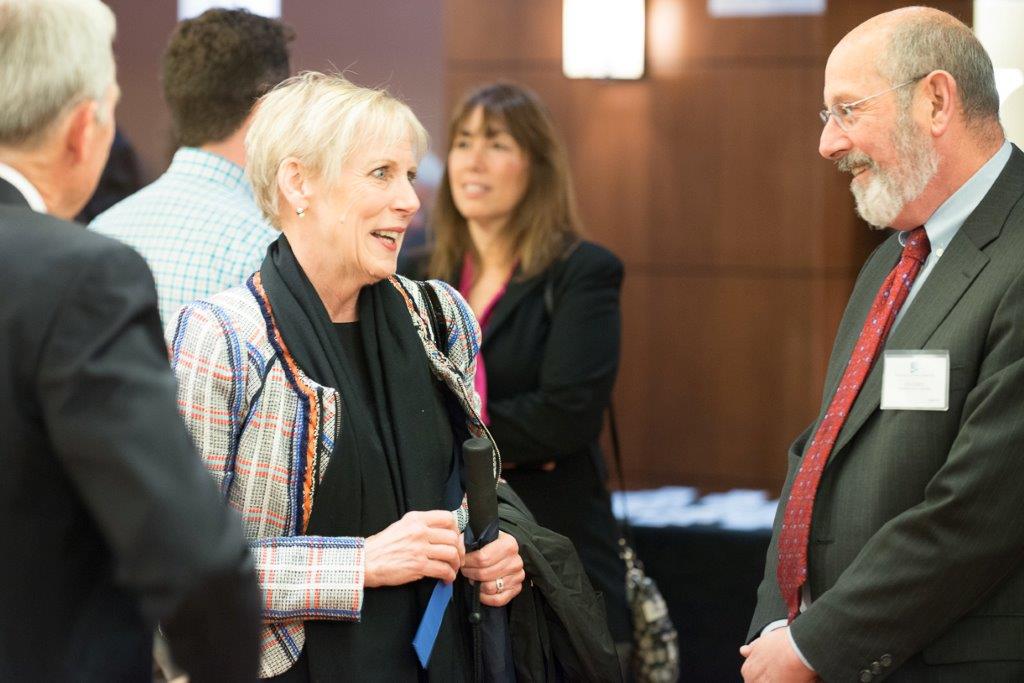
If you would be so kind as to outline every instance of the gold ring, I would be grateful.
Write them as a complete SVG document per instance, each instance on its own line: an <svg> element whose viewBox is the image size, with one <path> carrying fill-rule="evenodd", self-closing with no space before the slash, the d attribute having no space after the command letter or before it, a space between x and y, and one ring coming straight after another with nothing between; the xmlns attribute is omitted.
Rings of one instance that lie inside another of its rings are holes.
<svg viewBox="0 0 1024 683"><path fill-rule="evenodd" d="M496 593L501 593L504 589L504 582L503 577L498 577L495 582L496 586Z"/></svg>

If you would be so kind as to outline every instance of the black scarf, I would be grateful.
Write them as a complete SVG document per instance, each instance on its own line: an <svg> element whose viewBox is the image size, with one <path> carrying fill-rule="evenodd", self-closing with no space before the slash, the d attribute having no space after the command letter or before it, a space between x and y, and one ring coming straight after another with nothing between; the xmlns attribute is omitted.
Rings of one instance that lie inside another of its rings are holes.
<svg viewBox="0 0 1024 683"><path fill-rule="evenodd" d="M344 349L323 304L282 234L270 247L260 270L262 283L283 342L299 366L314 382L340 391L340 434L324 477L315 488L314 503L306 533L310 535L367 537L379 532L411 510L454 509L462 496L452 485L454 463L452 424L406 305L392 283L386 280L363 288L358 299L359 330L365 349L371 406L359 401L351 351ZM401 586L365 590L360 622L306 621L306 659L311 680L461 680L470 664L464 608L456 601L448 608L426 675L420 670L411 643L435 582L427 579Z"/></svg>

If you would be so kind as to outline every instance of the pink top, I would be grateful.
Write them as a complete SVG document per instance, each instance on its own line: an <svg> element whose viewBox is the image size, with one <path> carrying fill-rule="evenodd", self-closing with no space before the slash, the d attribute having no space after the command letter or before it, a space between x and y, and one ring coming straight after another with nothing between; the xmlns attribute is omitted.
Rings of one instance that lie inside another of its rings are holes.
<svg viewBox="0 0 1024 683"><path fill-rule="evenodd" d="M490 425L489 415L487 409L487 385L486 370L483 356L480 352L477 357L476 373L474 380L474 386L481 399L481 406L480 415L484 424ZM466 255L463 260L458 289L460 293L468 301L475 274L475 269L470 256ZM506 281L484 308L478 317L478 321L481 329L482 336L485 332L495 307L507 290L508 281Z"/></svg>

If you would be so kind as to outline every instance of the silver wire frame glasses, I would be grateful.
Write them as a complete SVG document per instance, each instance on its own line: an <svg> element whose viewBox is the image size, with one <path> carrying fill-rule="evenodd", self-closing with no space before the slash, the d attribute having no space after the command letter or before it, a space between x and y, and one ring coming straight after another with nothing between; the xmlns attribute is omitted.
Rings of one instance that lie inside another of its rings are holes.
<svg viewBox="0 0 1024 683"><path fill-rule="evenodd" d="M834 119L841 129L848 132L853 123L852 118L854 111L866 102L911 84L917 82L929 74L924 74L850 103L838 103L820 111L819 116L823 125L827 125L830 118Z"/></svg>

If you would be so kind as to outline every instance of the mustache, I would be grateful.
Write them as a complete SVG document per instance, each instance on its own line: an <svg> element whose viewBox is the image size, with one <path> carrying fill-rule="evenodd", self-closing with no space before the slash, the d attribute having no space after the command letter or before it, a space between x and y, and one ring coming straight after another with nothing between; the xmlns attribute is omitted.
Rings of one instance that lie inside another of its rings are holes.
<svg viewBox="0 0 1024 683"><path fill-rule="evenodd" d="M835 162L839 171L846 173L851 173L856 168L863 166L867 166L873 170L875 167L875 163L871 157L862 152L851 152Z"/></svg>

